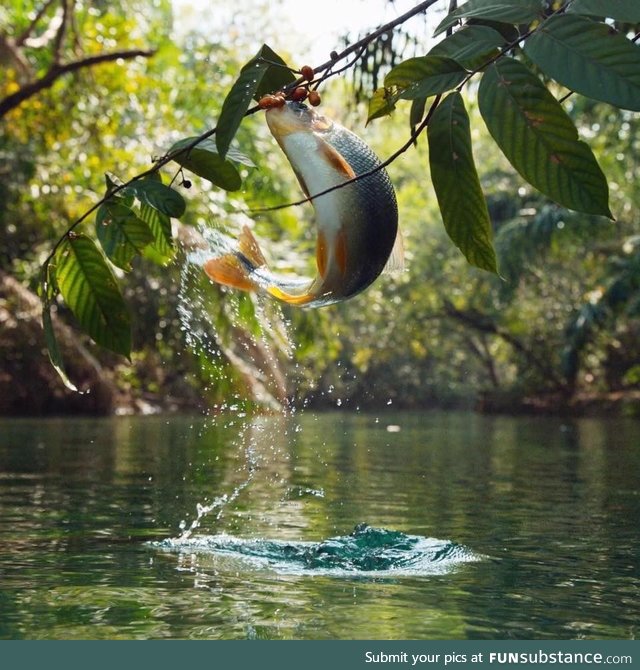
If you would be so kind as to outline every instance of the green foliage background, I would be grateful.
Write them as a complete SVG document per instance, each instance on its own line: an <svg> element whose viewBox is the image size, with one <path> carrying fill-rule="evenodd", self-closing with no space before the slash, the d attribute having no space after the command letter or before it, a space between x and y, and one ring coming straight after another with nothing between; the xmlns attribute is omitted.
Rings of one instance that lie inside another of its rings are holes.
<svg viewBox="0 0 640 670"><path fill-rule="evenodd" d="M511 408L524 397L569 399L585 393L633 393L640 390L640 227L638 216L639 115L574 94L562 106L594 153L609 183L612 220L567 210L530 188L497 150L480 117L475 89L465 96L475 163L485 196L501 277L471 267L446 235L432 184L427 136L388 168L397 191L407 258L407 272L383 278L361 296L341 305L314 311L279 308L253 296L232 294L184 270L185 256L197 231L213 225L237 230L246 220L247 207L267 207L296 199L299 193L289 167L267 132L260 114L243 119L233 145L256 165L235 164L245 183L240 192L224 192L195 176L189 189L174 183L188 205L177 230L178 248L174 262L158 265L146 257L136 257L126 278L116 269L132 319L133 352L131 363L91 349L129 407L133 400L189 408L239 402L267 404L288 399L327 406L422 406L468 404ZM177 142L215 126L225 96L242 67L271 35L280 55L288 59L281 29L262 22L259 37L245 25L234 40L232 27L215 35L193 33L176 40L171 37L172 11L169 1L123 0L119 3L77 2L77 36L84 54L117 47L158 49L152 58L100 65L59 79L51 89L31 98L0 120L0 270L35 292L41 264L56 238L103 193L105 171L125 180L146 169ZM394 115L363 126L368 111L354 103L349 81L332 79L323 90L323 112L361 134L383 158L407 140L411 95L397 97ZM308 208L294 208L254 217L255 229L282 267L300 270L314 241L313 222ZM12 0L0 10L0 30L14 37L27 27L37 3ZM15 90L21 73L5 58L0 81L0 99ZM24 50L34 72L48 68L48 49ZM566 92L558 84L548 83L556 98ZM4 347L7 366L17 349ZM358 86L366 85L370 74L359 72ZM69 40L65 47L70 55L80 47ZM43 364L47 364L44 337L40 346ZM58 315L73 324L63 305ZM165 185L176 174L164 169Z"/></svg>

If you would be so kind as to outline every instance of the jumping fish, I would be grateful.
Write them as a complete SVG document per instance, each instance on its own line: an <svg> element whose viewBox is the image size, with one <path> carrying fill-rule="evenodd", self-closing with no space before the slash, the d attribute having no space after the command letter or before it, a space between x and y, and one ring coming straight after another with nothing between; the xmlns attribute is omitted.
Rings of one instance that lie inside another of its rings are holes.
<svg viewBox="0 0 640 670"><path fill-rule="evenodd" d="M262 290L289 304L312 307L330 304L351 298L372 284L385 268L396 269L402 265L402 243L398 228L398 212L396 198L390 179L372 150L355 134L301 103L290 101L265 113L268 127L289 161L305 195L311 198L315 213L317 233L316 252L317 275L314 279L276 274L270 270L258 243L248 227L243 229L233 250L203 263L205 272L215 282L247 291ZM323 195L313 196L377 168L373 174Z"/></svg>

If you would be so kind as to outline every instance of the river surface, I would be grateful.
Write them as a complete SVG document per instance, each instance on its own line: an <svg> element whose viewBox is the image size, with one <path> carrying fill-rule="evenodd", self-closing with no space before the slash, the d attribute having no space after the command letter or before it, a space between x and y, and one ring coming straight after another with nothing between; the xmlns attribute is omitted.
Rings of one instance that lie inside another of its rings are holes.
<svg viewBox="0 0 640 670"><path fill-rule="evenodd" d="M304 413L298 415L251 417L233 413L212 418L168 417L0 421L0 638L409 639L627 639L640 637L640 425L639 421L488 417L465 413Z"/></svg>

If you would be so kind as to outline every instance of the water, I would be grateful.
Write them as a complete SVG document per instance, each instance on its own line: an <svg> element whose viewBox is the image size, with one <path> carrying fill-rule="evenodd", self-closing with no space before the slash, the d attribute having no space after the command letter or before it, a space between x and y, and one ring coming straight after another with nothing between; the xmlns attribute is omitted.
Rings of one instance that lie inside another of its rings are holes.
<svg viewBox="0 0 640 670"><path fill-rule="evenodd" d="M378 415L338 413L251 418L230 414L213 419L148 417L93 420L4 420L0 426L0 638L210 638L381 639L636 638L640 611L640 423L631 421L487 417L461 413L403 414L389 411Z"/></svg>

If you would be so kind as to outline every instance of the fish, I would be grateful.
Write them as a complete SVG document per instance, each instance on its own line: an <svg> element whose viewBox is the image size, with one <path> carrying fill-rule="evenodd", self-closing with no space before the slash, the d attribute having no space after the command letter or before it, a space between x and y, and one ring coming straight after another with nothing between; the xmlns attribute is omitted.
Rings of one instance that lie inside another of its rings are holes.
<svg viewBox="0 0 640 670"><path fill-rule="evenodd" d="M308 307L324 306L350 299L368 288L385 269L393 271L402 268L403 247L398 225L398 206L393 186L379 159L365 142L351 131L301 102L288 101L280 106L268 109L265 114L269 130L284 153L306 197L311 199L315 214L317 275L313 278L279 274L270 269L259 244L249 227L244 226L232 250L204 262L203 268L208 277L219 284L247 291L262 291L287 304ZM322 195L316 195L374 170L372 174Z"/></svg>

